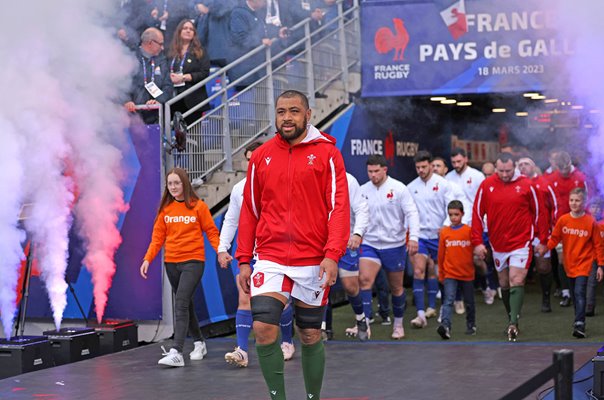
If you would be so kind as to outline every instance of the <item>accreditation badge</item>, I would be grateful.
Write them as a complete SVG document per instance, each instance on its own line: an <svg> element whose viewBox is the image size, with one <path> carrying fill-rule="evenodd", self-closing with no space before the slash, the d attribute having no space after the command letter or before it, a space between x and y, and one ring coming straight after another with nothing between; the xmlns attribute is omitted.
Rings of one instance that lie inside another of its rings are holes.
<svg viewBox="0 0 604 400"><path fill-rule="evenodd" d="M154 83L156 82L150 82L146 84L145 83L145 88L151 96L155 99L162 95L163 91Z"/></svg>

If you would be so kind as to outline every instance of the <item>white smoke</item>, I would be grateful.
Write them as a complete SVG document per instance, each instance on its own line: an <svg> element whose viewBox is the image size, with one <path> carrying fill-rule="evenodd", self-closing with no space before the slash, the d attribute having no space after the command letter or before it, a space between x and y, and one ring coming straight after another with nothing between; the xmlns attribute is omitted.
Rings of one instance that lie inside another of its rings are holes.
<svg viewBox="0 0 604 400"><path fill-rule="evenodd" d="M66 302L65 269L67 265L68 233L72 223L72 209L75 202L75 213L81 226L80 233L86 245L85 263L93 277L97 314L102 316L111 279L115 272L113 256L122 239L115 226L119 213L125 209L120 183L121 147L127 122L121 105L121 94L128 89L135 61L112 34L112 28L107 26L107 16L115 15L116 3L109 1L60 0L52 2L36 2L35 6L26 2L14 2L3 10L3 28L12 35L0 35L0 58L4 67L0 82L4 94L0 98L0 118L3 146L0 158L0 246L1 262L0 296L4 329L10 331L14 310L7 305L15 290L22 238L17 228L18 208L24 202L32 203L31 215L25 224L35 245L40 271L50 298L55 325L59 328Z"/></svg>
<svg viewBox="0 0 604 400"><path fill-rule="evenodd" d="M22 202L21 183L23 176L23 170L19 161L24 149L21 138L12 124L0 115L0 142L3 143L0 161L0 189L2 204L0 208L0 264L0 313L5 337L10 337L16 309L17 286L19 265L23 257L21 245L25 238L24 232L18 228L18 218Z"/></svg>
<svg viewBox="0 0 604 400"><path fill-rule="evenodd" d="M604 2L597 0L585 0L575 7L567 2L558 3L559 32L560 36L574 39L576 52L566 63L571 82L571 91L574 96L576 105L583 106L583 111L587 119L584 123L593 124L594 128L590 133L587 139L587 149L589 153L588 165L585 166L589 173L596 181L600 193L604 195L604 127L599 123L604 112L604 81L601 76L604 68L604 48L602 44L602 38L604 34L604 26L601 18L604 13ZM591 113L592 110L598 110L598 114Z"/></svg>

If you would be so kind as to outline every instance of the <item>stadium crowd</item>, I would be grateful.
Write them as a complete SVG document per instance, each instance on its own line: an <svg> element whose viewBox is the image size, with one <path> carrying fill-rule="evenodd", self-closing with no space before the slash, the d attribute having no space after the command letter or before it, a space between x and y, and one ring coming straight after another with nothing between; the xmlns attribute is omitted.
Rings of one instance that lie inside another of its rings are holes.
<svg viewBox="0 0 604 400"><path fill-rule="evenodd" d="M310 27L314 30L336 18L338 14L338 6L335 0L122 0L115 28L117 37L136 55L139 64L123 106L130 112L136 112L136 106L162 104L208 77L211 67L223 67L262 45L272 47L274 55L304 37L303 28L291 32L289 28L310 17ZM259 79L262 73L247 74L264 61L264 53L260 52L228 70L231 83L237 81L236 89L241 89ZM208 98L205 88L201 88L198 92L175 105L174 111L184 112ZM141 111L142 120L148 124L158 122L158 113L154 111ZM209 107L198 110L187 118L187 124L197 120ZM344 7L349 7L353 3L346 1Z"/></svg>

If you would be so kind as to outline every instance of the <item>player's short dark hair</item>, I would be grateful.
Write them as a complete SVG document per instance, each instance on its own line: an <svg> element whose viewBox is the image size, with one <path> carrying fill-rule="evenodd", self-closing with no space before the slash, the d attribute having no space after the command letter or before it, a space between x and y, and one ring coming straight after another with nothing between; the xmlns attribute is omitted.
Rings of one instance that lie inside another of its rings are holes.
<svg viewBox="0 0 604 400"><path fill-rule="evenodd" d="M254 151L262 145L264 143L258 142L251 142L245 149L245 153Z"/></svg>
<svg viewBox="0 0 604 400"><path fill-rule="evenodd" d="M462 202L458 200L453 200L448 204L447 209L449 210L453 209L460 210L463 214L464 210L464 207Z"/></svg>
<svg viewBox="0 0 604 400"><path fill-rule="evenodd" d="M387 165L387 161L385 157L383 155L379 154L374 154L369 156L367 160L366 165L378 165L382 167L386 167Z"/></svg>
<svg viewBox="0 0 604 400"><path fill-rule="evenodd" d="M467 154L465 150L459 147L456 147L451 150L451 157L453 157L459 155L464 156L462 157L467 157Z"/></svg>
<svg viewBox="0 0 604 400"><path fill-rule="evenodd" d="M506 163L509 161L515 162L515 159L513 154L508 152L502 152L497 155L496 161L501 161L502 163Z"/></svg>
<svg viewBox="0 0 604 400"><path fill-rule="evenodd" d="M432 162L441 160L446 167L447 165L447 161L442 157L438 156L434 156L432 160Z"/></svg>
<svg viewBox="0 0 604 400"><path fill-rule="evenodd" d="M419 150L414 157L414 162L417 163L427 161L430 163L433 159L431 153L425 150Z"/></svg>
<svg viewBox="0 0 604 400"><path fill-rule="evenodd" d="M307 96L303 93L299 91L295 90L286 90L277 97L277 101L274 103L276 104L280 98L294 98L296 97L302 100L302 102L306 110L310 108Z"/></svg>

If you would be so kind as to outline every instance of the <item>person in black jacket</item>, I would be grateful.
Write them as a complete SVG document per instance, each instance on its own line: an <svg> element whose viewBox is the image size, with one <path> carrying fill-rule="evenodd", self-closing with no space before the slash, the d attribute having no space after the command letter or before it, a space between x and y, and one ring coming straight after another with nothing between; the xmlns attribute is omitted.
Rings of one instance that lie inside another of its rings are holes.
<svg viewBox="0 0 604 400"><path fill-rule="evenodd" d="M173 90L169 75L169 68L165 57L161 54L164 46L164 41L162 32L155 28L147 28L141 36L141 46L136 50L136 55L139 65L132 79L132 84L127 94L127 99L124 105L127 111L134 113L136 110L136 105L152 105L160 103L165 103L172 95ZM146 124L154 124L159 123L158 110L140 112L141 117Z"/></svg>
<svg viewBox="0 0 604 400"><path fill-rule="evenodd" d="M177 95L187 90L196 84L209 76L210 62L208 54L202 47L198 38L194 24L189 19L184 19L177 25L168 54L168 62L170 73L170 78L174 86L174 94ZM205 86L203 86L191 93L173 106L173 111L179 111L183 113L208 98ZM207 105L194 112L185 119L188 125L198 120L202 117L203 112L208 110L211 106Z"/></svg>

